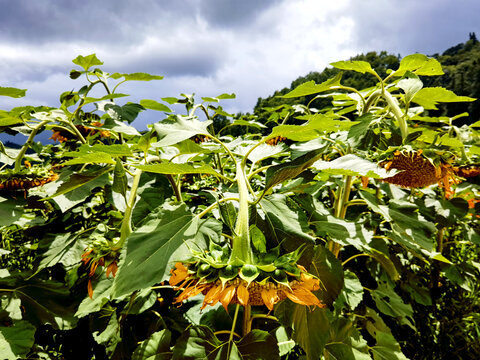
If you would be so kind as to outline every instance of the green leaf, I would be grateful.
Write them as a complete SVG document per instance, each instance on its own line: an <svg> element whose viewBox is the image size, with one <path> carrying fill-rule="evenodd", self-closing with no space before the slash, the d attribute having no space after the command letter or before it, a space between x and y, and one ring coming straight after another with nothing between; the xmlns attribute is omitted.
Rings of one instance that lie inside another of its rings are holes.
<svg viewBox="0 0 480 360"><path fill-rule="evenodd" d="M120 106L113 104L107 104L103 107L113 119L120 121L125 121L129 123L129 124L133 122L137 117L140 112L146 109L141 105L133 103L127 103L126 105Z"/></svg>
<svg viewBox="0 0 480 360"><path fill-rule="evenodd" d="M5 127L21 123L23 123L22 119L16 117L6 116L5 117L1 116L0 117L0 127Z"/></svg>
<svg viewBox="0 0 480 360"><path fill-rule="evenodd" d="M233 93L229 94L228 93L224 93L222 94L217 96L216 98L221 100L226 99L235 99L236 97L237 96Z"/></svg>
<svg viewBox="0 0 480 360"><path fill-rule="evenodd" d="M352 272L347 269L344 273L344 285L342 291L339 295L337 300L335 303L335 307L338 308L344 304L347 304L351 310L355 310L360 303L363 299L363 295L364 291L363 287L360 281L357 276Z"/></svg>
<svg viewBox="0 0 480 360"><path fill-rule="evenodd" d="M277 341L279 349L279 354L280 356L284 356L291 352L291 351L295 346L296 345L294 340L290 338L290 337L287 333L286 329L284 326L280 326L275 330L275 334Z"/></svg>
<svg viewBox="0 0 480 360"><path fill-rule="evenodd" d="M100 311L106 303L108 303L111 297L113 281L113 278L107 278L103 275L100 280L93 282L92 286L93 290L93 294L92 298L88 297L85 297L78 307L74 317L80 318L84 317L90 314Z"/></svg>
<svg viewBox="0 0 480 360"><path fill-rule="evenodd" d="M86 172L79 174L72 174L69 172L61 175L60 179L55 182L44 185L44 187L47 191L51 195L43 200L53 199L55 201L62 211L65 211L86 199L91 193L94 188L99 186L103 186L109 182L108 176L105 174L113 169L110 167L106 167L96 171Z"/></svg>
<svg viewBox="0 0 480 360"><path fill-rule="evenodd" d="M335 175L364 176L374 178L384 178L395 175L395 173L390 171L390 172L380 167L375 163L352 154L348 154L331 161L317 161L311 166L320 171Z"/></svg>
<svg viewBox="0 0 480 360"><path fill-rule="evenodd" d="M23 214L24 210L23 206L26 202L24 200L8 198L8 199L0 197L0 226L10 225L19 219L20 219Z"/></svg>
<svg viewBox="0 0 480 360"><path fill-rule="evenodd" d="M342 77L342 73L338 73L335 77L331 78L320 84L315 84L314 80L307 82L303 83L296 87L296 88L285 95L281 96L284 98L289 98L300 97L327 91L333 88L341 85L340 81Z"/></svg>
<svg viewBox="0 0 480 360"><path fill-rule="evenodd" d="M252 224L249 229L252 242L252 243L256 250L260 253L266 253L266 240L265 236L261 230L254 224Z"/></svg>
<svg viewBox="0 0 480 360"><path fill-rule="evenodd" d="M141 136L141 134L137 131L135 127L127 125L120 121L116 120L112 118L107 118L104 124L101 128L106 129L113 131L117 133L121 133L128 136Z"/></svg>
<svg viewBox="0 0 480 360"><path fill-rule="evenodd" d="M34 326L27 321L15 321L12 326L7 327L3 326L0 326L0 355L3 360L15 360L21 358L26 358L26 357L34 343L34 335L36 330Z"/></svg>
<svg viewBox="0 0 480 360"><path fill-rule="evenodd" d="M268 192L272 187L285 181L296 177L305 170L313 164L323 153L325 149L318 149L309 152L306 154L295 159L295 160L288 162L269 167L266 172L266 176L264 192Z"/></svg>
<svg viewBox="0 0 480 360"><path fill-rule="evenodd" d="M422 252L430 256L435 247L434 235L436 228L434 224L425 220L418 214L416 205L409 203L391 200L389 206L380 204L378 200L374 195L364 191L360 191L359 194L366 202L370 209L384 217L390 224L393 230L389 235L393 240L417 252Z"/></svg>
<svg viewBox="0 0 480 360"><path fill-rule="evenodd" d="M130 95L120 93L116 93L114 94L108 94L103 96L99 98L86 97L82 99L84 100L83 105L88 105L86 104L94 103L107 100L112 100L118 98L126 97Z"/></svg>
<svg viewBox="0 0 480 360"><path fill-rule="evenodd" d="M0 96L6 96L16 98L20 98L25 96L27 90L25 89L21 89L9 87L0 87Z"/></svg>
<svg viewBox="0 0 480 360"><path fill-rule="evenodd" d="M414 77L404 78L397 83L397 86L402 89L405 93L404 97L405 101L406 104L411 103L410 102L415 95L419 91L423 88L423 83L418 77Z"/></svg>
<svg viewBox="0 0 480 360"><path fill-rule="evenodd" d="M45 251L43 252L41 261L36 270L37 273L44 268L58 264L62 264L66 267L69 267L78 264L80 258L86 246L85 242L78 240L78 234L66 233L56 235L52 241L51 236L46 236L40 241L39 250Z"/></svg>
<svg viewBox="0 0 480 360"><path fill-rule="evenodd" d="M68 152L64 153L64 156L69 157L78 157L83 155L81 154L94 153L101 153L108 154L115 158L127 156L132 156L133 152L127 144L109 144L111 145L100 144L90 145L84 144L80 146L77 152Z"/></svg>
<svg viewBox="0 0 480 360"><path fill-rule="evenodd" d="M392 334L384 332L378 331L376 333L376 345L371 348L372 353L375 360L409 360L402 352L399 343L395 339Z"/></svg>
<svg viewBox="0 0 480 360"><path fill-rule="evenodd" d="M288 252L297 250L300 245L304 244L312 246L314 243L314 237L308 234L309 230L308 223L306 215L300 207L286 196L281 194L275 194L265 198L260 201L260 208L264 214L262 215L252 209L252 214L251 223L256 225L264 234L268 242L267 248L274 247L281 243L284 249Z"/></svg>
<svg viewBox="0 0 480 360"><path fill-rule="evenodd" d="M284 301L275 307L275 315L285 327L293 329L292 339L298 343L307 354L307 360L316 360L320 358L328 338L330 325L326 309L317 307L312 311L305 306L293 303L289 301Z"/></svg>
<svg viewBox="0 0 480 360"><path fill-rule="evenodd" d="M221 346L221 343L207 326L191 326L179 337L173 350L173 355L172 360L186 360L209 359L212 353ZM217 359L214 356L213 359ZM223 357L218 359L224 359Z"/></svg>
<svg viewBox="0 0 480 360"><path fill-rule="evenodd" d="M247 359L251 360L262 359L275 360L280 359L279 352L279 348L275 337L268 333L268 332L256 329L253 329L238 342L237 345L238 350L242 357L242 359Z"/></svg>
<svg viewBox="0 0 480 360"><path fill-rule="evenodd" d="M145 99L140 101L140 105L147 109L158 111L168 112L172 112L172 110L168 107L165 105L154 100Z"/></svg>
<svg viewBox="0 0 480 360"><path fill-rule="evenodd" d="M316 228L316 234L321 237L328 235L328 237L343 246L347 246L351 245L361 251L368 251L370 248L368 244L371 240L373 235L372 231L367 229L360 223L337 218L331 215L319 217L317 220L311 222Z"/></svg>
<svg viewBox="0 0 480 360"><path fill-rule="evenodd" d="M347 61L340 61L329 64L341 70L349 70L359 72L363 74L365 73L369 73L375 75L376 73L368 62L364 61L353 61L351 60Z"/></svg>
<svg viewBox="0 0 480 360"><path fill-rule="evenodd" d="M330 337L325 347L324 353L326 358L330 359L353 360L372 360L368 352L368 347L367 343L360 334L354 325L349 319L342 317L338 317L331 323L330 332Z"/></svg>
<svg viewBox="0 0 480 360"><path fill-rule="evenodd" d="M127 238L126 248L124 259L121 263L114 284L114 293L116 297L137 290L146 288L164 280L168 275L173 263L191 256L186 244L198 241L198 219L187 209L185 204L177 205L165 204L155 213L155 217L136 230ZM195 245L189 244L197 249L200 242Z"/></svg>
<svg viewBox="0 0 480 360"><path fill-rule="evenodd" d="M109 154L99 152L97 153L92 153L80 154L73 159L67 161L62 165L66 165L89 164L110 164L115 165L116 163ZM65 156L72 156L71 153L66 153Z"/></svg>
<svg viewBox="0 0 480 360"><path fill-rule="evenodd" d="M111 315L106 327L101 331L96 331L91 334L97 343L104 346L107 354L110 358L112 356L117 346L122 340L121 335L120 324L117 317L115 310Z"/></svg>
<svg viewBox="0 0 480 360"><path fill-rule="evenodd" d="M64 283L48 280L43 280L36 277L25 279L26 274L22 272L22 275L13 275L9 277L0 279L0 296L7 297L20 298L25 316L33 325L38 326L46 324L51 324L54 328L64 330L72 328L75 324L77 320L73 317L74 309L77 305L72 299L69 292Z"/></svg>
<svg viewBox="0 0 480 360"><path fill-rule="evenodd" d="M423 88L416 93L412 100L414 102L428 110L437 110L436 106L438 103L451 102L468 102L475 101L475 99L470 97L464 96L458 96L453 92L444 88L440 87L426 87L428 88Z"/></svg>
<svg viewBox="0 0 480 360"><path fill-rule="evenodd" d="M378 285L377 289L371 291L370 293L379 311L386 315L396 318L401 324L406 325L415 330L416 329L413 323L413 310L410 304L405 304L400 296L394 292L392 287L381 281Z"/></svg>
<svg viewBox="0 0 480 360"><path fill-rule="evenodd" d="M112 191L119 193L126 197L126 194L128 186L128 181L125 170L120 159L117 158L115 167L114 172L114 177L112 187Z"/></svg>
<svg viewBox="0 0 480 360"><path fill-rule="evenodd" d="M84 56L80 55L72 61L75 64L81 67L85 70L87 71L90 67L99 65L103 65L103 62L99 60L96 56L96 54L90 54L92 55Z"/></svg>
<svg viewBox="0 0 480 360"><path fill-rule="evenodd" d="M262 123L251 120L236 119L232 124L232 125L236 125L250 127L248 126L260 129L262 128L266 128L267 127L263 124Z"/></svg>
<svg viewBox="0 0 480 360"><path fill-rule="evenodd" d="M401 61L399 67L393 74L393 76L403 76L407 71L414 72L418 75L434 76L435 75L444 75L441 65L436 59L430 58L422 54L413 54L404 57Z"/></svg>
<svg viewBox="0 0 480 360"><path fill-rule="evenodd" d="M184 174L197 174L201 173L206 174L211 174L216 176L220 176L211 166L207 165L202 165L197 167L187 164L166 163L143 165L134 165L134 167L146 172L156 173L161 174L169 174L173 175Z"/></svg>
<svg viewBox="0 0 480 360"><path fill-rule="evenodd" d="M299 126L300 125L280 125L273 128L271 133L266 139L270 139L281 136L294 141L307 141L312 140L321 136L326 132L330 132L348 129L358 123L354 121L336 120L322 114L299 116L298 119L304 120L308 120L308 122Z"/></svg>
<svg viewBox="0 0 480 360"><path fill-rule="evenodd" d="M210 120L202 122L197 119L198 118L178 115L176 117L176 122L172 124L162 123L158 123L154 124L154 128L157 132L160 139L156 144L156 145L161 147L175 144L182 141L190 138L196 135L209 135L207 128L213 122Z"/></svg>
<svg viewBox="0 0 480 360"><path fill-rule="evenodd" d="M400 275L391 259L385 254L373 248L371 250L371 254L374 259L378 262L387 273L391 280L396 281L400 279Z"/></svg>
<svg viewBox="0 0 480 360"><path fill-rule="evenodd" d="M162 80L164 76L153 75L146 73L142 73L138 72L140 73L133 73L129 74L123 73L122 74L118 73L111 74L110 77L114 79L118 79L122 77L127 81L143 81Z"/></svg>
<svg viewBox="0 0 480 360"><path fill-rule="evenodd" d="M317 277L320 281L321 288L316 294L322 302L328 306L330 306L337 297L344 286L344 276L342 264L330 251L323 246L319 245L315 246L314 255L309 272Z"/></svg>
<svg viewBox="0 0 480 360"><path fill-rule="evenodd" d="M141 342L139 346L135 350L132 355L132 360L153 360L170 359L171 354L170 349L171 333L167 328L162 330L154 333L147 339Z"/></svg>

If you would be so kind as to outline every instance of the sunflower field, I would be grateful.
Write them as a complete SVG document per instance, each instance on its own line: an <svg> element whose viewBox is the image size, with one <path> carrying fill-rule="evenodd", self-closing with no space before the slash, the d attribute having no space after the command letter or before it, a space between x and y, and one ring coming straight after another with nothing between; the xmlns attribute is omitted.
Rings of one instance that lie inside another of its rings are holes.
<svg viewBox="0 0 480 360"><path fill-rule="evenodd" d="M480 131L480 120L460 127L454 121L467 115L431 116L429 112L449 103L476 101L441 87L425 87L421 78L444 74L439 61L420 54L405 56L397 68L382 79L366 61L341 61L330 64L342 72L323 83L304 82L282 98L328 98L332 105L320 109L303 105L286 105L265 109L271 115L265 124L252 115L237 116L227 113L220 104L235 98L233 93L198 99L189 94L124 103L125 94L117 91L125 81L161 81L162 76L139 73L106 73L101 62L94 54L74 58L75 69L68 74L78 89L61 93L58 107L22 106L0 111L0 131L24 139L18 148L0 142L0 359L320 359L331 360L476 359L480 351ZM356 72L375 79L376 86L361 90L342 85L343 72ZM142 132L132 125L139 113L149 111L159 120ZM0 86L0 96L21 98L26 90ZM41 133L50 135L50 141L38 141Z"/></svg>

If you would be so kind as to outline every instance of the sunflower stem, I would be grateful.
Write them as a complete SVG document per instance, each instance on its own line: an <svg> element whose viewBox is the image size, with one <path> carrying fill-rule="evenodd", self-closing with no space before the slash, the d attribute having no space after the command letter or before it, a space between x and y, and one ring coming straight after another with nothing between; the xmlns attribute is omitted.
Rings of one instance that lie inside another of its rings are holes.
<svg viewBox="0 0 480 360"><path fill-rule="evenodd" d="M236 322L238 318L239 308L240 308L240 304L237 304L235 309L234 318L232 323L232 327L230 333L229 341L228 354L230 354L231 342L232 344L234 333L235 335L234 329L235 331Z"/></svg>
<svg viewBox="0 0 480 360"><path fill-rule="evenodd" d="M248 195L249 193L245 171L245 165L238 161L236 165L237 169L236 177L239 194L239 208L237 220L235 228L235 235L232 246L232 251L230 259L230 263L243 264L251 264L253 259L253 255L250 242L249 225L249 210Z"/></svg>
<svg viewBox="0 0 480 360"><path fill-rule="evenodd" d="M243 336L247 335L250 331L251 332L252 321L251 312L251 305L245 305L244 309L243 328Z"/></svg>
<svg viewBox="0 0 480 360"><path fill-rule="evenodd" d="M135 204L136 197L142 171L138 168L135 172L129 198L127 204L120 231L120 238L118 242L113 247L118 249L122 248L128 236L132 233L132 229L131 220L132 216L133 208Z"/></svg>
<svg viewBox="0 0 480 360"><path fill-rule="evenodd" d="M51 121L49 120L44 120L34 127L26 142L25 143L22 147L15 160L15 164L14 168L15 172L19 172L21 169L22 160L27 150L33 141L34 138L40 129L48 123Z"/></svg>

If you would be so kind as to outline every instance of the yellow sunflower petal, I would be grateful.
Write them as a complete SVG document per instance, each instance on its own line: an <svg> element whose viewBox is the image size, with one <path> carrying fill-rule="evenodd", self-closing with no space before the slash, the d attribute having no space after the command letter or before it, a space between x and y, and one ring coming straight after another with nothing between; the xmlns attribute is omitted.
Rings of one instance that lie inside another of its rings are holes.
<svg viewBox="0 0 480 360"><path fill-rule="evenodd" d="M214 306L220 299L220 293L221 293L223 289L221 285L217 286L218 285L213 285L208 291L206 295L205 296L201 309L203 309L208 305Z"/></svg>
<svg viewBox="0 0 480 360"><path fill-rule="evenodd" d="M272 288L268 288L270 289L262 289L261 294L262 300L269 310L273 310L274 305L279 301L279 297L278 297L276 289Z"/></svg>
<svg viewBox="0 0 480 360"><path fill-rule="evenodd" d="M240 284L237 289L237 297L238 301L241 305L245 306L248 304L249 298L249 292L247 288L242 284Z"/></svg>
<svg viewBox="0 0 480 360"><path fill-rule="evenodd" d="M235 295L236 287L232 285L230 286L229 286L222 291L219 296L219 300L222 304L226 311L228 311L228 306Z"/></svg>
<svg viewBox="0 0 480 360"><path fill-rule="evenodd" d="M180 262L175 263L175 268L170 270L170 272L172 275L169 280L169 283L174 286L178 284L184 280L189 276L188 271L188 269Z"/></svg>
<svg viewBox="0 0 480 360"><path fill-rule="evenodd" d="M325 307L325 305L321 303L319 299L310 291L302 287L298 287L293 289L293 291L284 291L284 292L289 299L294 302L303 305L308 305L306 306L314 305L320 307Z"/></svg>

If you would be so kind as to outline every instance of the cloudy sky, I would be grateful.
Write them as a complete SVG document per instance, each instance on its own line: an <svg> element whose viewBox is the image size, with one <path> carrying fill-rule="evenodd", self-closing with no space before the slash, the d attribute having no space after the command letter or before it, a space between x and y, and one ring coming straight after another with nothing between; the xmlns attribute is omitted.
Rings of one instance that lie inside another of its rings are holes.
<svg viewBox="0 0 480 360"><path fill-rule="evenodd" d="M0 0L0 86L10 86L27 89L27 97L20 99L0 97L0 110L28 104L58 106L58 94L68 90L78 90L83 84L80 79L72 81L68 76L69 71L76 66L70 62L77 56L95 53L104 63L103 70L109 72L145 72L165 76L164 80L123 86L120 91L133 95L127 100L153 99L159 101L161 97L177 96L181 93L196 93L197 97L218 95L225 92L237 94L236 100L225 100L224 108L232 112L251 112L258 98L270 95L273 91L290 85L291 81L312 71L322 71L330 62L347 59L356 54L383 50L403 56L417 52L428 54L440 53L450 47L467 40L470 32L475 32L480 39L480 1L476 0L194 0L94 0ZM152 119L145 116L136 124L141 128Z"/></svg>

